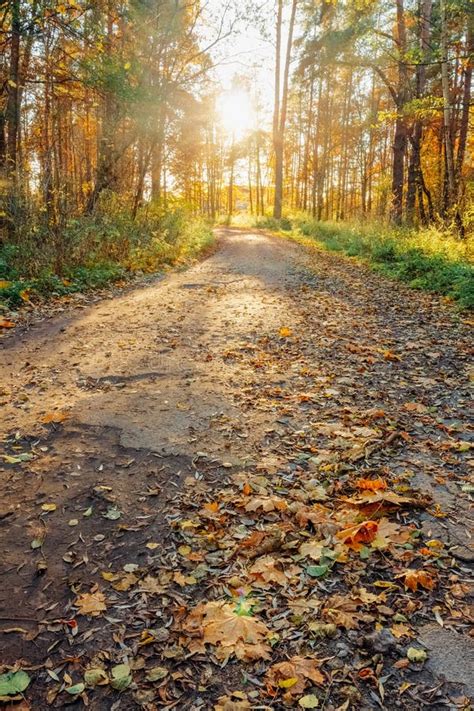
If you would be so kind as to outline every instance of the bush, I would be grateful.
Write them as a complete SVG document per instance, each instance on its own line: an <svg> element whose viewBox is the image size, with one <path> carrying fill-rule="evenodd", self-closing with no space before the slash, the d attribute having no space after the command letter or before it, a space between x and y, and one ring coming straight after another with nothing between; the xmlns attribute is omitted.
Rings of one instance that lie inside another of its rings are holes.
<svg viewBox="0 0 474 711"><path fill-rule="evenodd" d="M255 222L255 226L259 228L272 230L275 231L291 231L293 227L291 220L287 217L283 217L279 220L271 216L258 218Z"/></svg>
<svg viewBox="0 0 474 711"><path fill-rule="evenodd" d="M413 288L421 289L455 299L462 308L474 308L474 268L470 259L470 243L459 239L448 233L432 228L419 231L399 228L392 228L374 223L352 223L318 222L305 216L296 220L300 233L317 241L327 249L344 253L351 256L364 258L378 271L390 277L404 282Z"/></svg>
<svg viewBox="0 0 474 711"><path fill-rule="evenodd" d="M100 288L111 282L128 277L137 272L151 273L161 268L193 257L212 243L213 234L209 224L201 219L195 218L178 202L165 210L162 206L150 204L140 209L134 220L130 211L116 196L104 194L94 214L71 218L61 229L51 230L39 219L21 225L17 232L17 243L0 246L0 305L18 306L25 301L80 291L90 288Z"/></svg>

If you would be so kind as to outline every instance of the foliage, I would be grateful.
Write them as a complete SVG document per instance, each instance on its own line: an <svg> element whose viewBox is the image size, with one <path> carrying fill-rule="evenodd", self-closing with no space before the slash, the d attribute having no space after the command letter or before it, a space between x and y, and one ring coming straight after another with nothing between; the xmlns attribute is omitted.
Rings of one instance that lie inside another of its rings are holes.
<svg viewBox="0 0 474 711"><path fill-rule="evenodd" d="M16 244L7 244L0 248L0 302L15 308L25 302L52 295L60 296L92 288L101 288L112 282L128 278L137 273L152 273L164 267L191 259L212 245L213 237L209 224L203 219L192 217L190 212L178 202L167 210L153 203L139 211L135 220L125 206L119 204L114 196L101 200L101 207L92 215L86 215L69 220L59 235L44 224L30 222L21 226L21 236Z"/></svg>
<svg viewBox="0 0 474 711"><path fill-rule="evenodd" d="M330 250L342 252L350 256L364 258L375 269L391 277L406 283L413 288L424 290L452 298L463 308L474 308L474 269L471 259L471 246L469 241L460 240L445 232L433 228L422 230L398 229L375 223L350 223L320 222L300 216L294 223L298 225L300 234L316 240Z"/></svg>

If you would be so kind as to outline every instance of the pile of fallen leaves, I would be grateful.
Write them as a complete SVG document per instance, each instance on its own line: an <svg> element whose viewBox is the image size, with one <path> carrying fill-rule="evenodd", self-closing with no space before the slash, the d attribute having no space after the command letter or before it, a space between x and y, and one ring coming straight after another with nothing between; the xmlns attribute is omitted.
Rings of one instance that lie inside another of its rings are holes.
<svg viewBox="0 0 474 711"><path fill-rule="evenodd" d="M418 623L427 620L463 629L470 617L466 600L469 590L442 541L421 532L419 512L434 509L432 500L411 485L411 471L393 471L382 455L411 441L403 423L379 407L356 411L328 406L326 420L309 419L307 408L322 399L327 403L340 394L330 380L310 370L288 328L282 327L277 338L227 351L222 358L241 358L253 369L270 368L283 359L297 365L302 387L286 390L272 383L259 392L259 411L276 413L277 427L269 430L258 460L243 466L214 461L203 453L197 453L180 492L171 499L167 516L167 534L157 542L150 531L145 564L132 561L95 568L89 585L70 579L70 602L63 610L49 609L41 631L51 636L47 661L32 670L22 663L0 675L0 701L22 701L33 672L44 688L46 704L58 707L80 698L87 705L96 694L98 707L121 708L106 698L117 691L130 693L136 706L146 710L179 708L230 711L250 709L319 708L338 710L384 707L386 697L403 700L402 708L415 709L431 702L433 690L417 682L428 653L416 639ZM123 531L129 530L104 485L93 491L101 498L101 515ZM370 351L371 363L397 360L389 350ZM243 385L240 406L254 407L253 390ZM288 414L297 408L305 429L288 425ZM404 411L422 417L426 414L422 406L407 401ZM73 568L89 562L72 556L64 561ZM55 515L55 504L42 504L42 515ZM63 416L46 416L43 424L60 423ZM88 504L81 515L88 518L92 510Z"/></svg>

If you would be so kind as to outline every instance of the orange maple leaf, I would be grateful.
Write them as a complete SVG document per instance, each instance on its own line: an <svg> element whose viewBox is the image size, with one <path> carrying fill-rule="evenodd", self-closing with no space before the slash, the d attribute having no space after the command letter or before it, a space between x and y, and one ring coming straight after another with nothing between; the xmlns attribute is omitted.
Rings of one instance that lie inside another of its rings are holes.
<svg viewBox="0 0 474 711"><path fill-rule="evenodd" d="M374 521L368 520L349 527L337 533L336 536L348 546L355 550L359 550L362 544L371 543L376 537L378 529L378 524Z"/></svg>
<svg viewBox="0 0 474 711"><path fill-rule="evenodd" d="M361 478L356 481L356 485L359 489L371 491L384 490L387 488L387 483L382 479L365 479Z"/></svg>
<svg viewBox="0 0 474 711"><path fill-rule="evenodd" d="M87 593L79 595L76 599L74 604L78 608L79 614L89 616L98 616L102 612L104 612L107 608L105 600L105 595L99 591Z"/></svg>
<svg viewBox="0 0 474 711"><path fill-rule="evenodd" d="M398 576L397 577L404 579L404 585L406 589L410 589L414 592L418 591L418 587L422 587L428 590L433 590L436 586L436 580L431 574L424 570L418 570L408 569Z"/></svg>
<svg viewBox="0 0 474 711"><path fill-rule="evenodd" d="M284 586L288 584L288 579L284 572L280 570L276 567L276 560L271 556L264 556L259 558L250 569L249 574L255 579L256 583L263 587L268 587L268 584L275 583Z"/></svg>
<svg viewBox="0 0 474 711"><path fill-rule="evenodd" d="M12 321L8 319L0 319L0 328L8 329L13 328L15 327L15 323Z"/></svg>

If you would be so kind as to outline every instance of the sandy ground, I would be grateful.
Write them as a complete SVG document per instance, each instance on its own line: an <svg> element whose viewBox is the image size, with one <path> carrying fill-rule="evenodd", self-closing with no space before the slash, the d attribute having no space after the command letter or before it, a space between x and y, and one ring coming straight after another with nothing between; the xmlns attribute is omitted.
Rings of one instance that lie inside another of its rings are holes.
<svg viewBox="0 0 474 711"><path fill-rule="evenodd" d="M308 434L310 423L348 422L355 413L382 408L406 437L394 440L392 449L375 457L375 467L388 466L392 472L412 471L412 483L433 498L433 508L419 513L419 523L429 536L443 539L458 567L456 574L466 580L474 556L471 543L472 521L466 484L469 469L468 433L470 328L451 306L383 279L349 260L308 250L285 240L246 230L221 229L217 251L202 263L121 295L39 323L4 340L0 361L3 450L8 458L28 454L23 462L5 459L0 468L3 493L0 508L0 526L2 630L20 626L24 633L0 633L0 662L40 664L54 653L54 629L37 631L38 620L70 617L71 592L93 583L106 562L146 562L145 540L167 540L170 514L189 476L205 468L209 486L219 486L229 471L259 467L272 474ZM473 693L473 640L460 628L443 629L438 652L431 619L419 627L433 649L431 674L456 685L456 694ZM81 516L91 506L118 508L127 519L120 532L112 519ZM124 696L121 704L103 699L91 708L140 708ZM214 708L211 700L179 701L178 708ZM321 434L311 443L324 454L330 448ZM107 632L97 631L97 649L106 647ZM54 501L57 510L44 516L42 504ZM43 542L40 556L29 544L39 537ZM279 337L281 327L292 331L288 339Z"/></svg>

